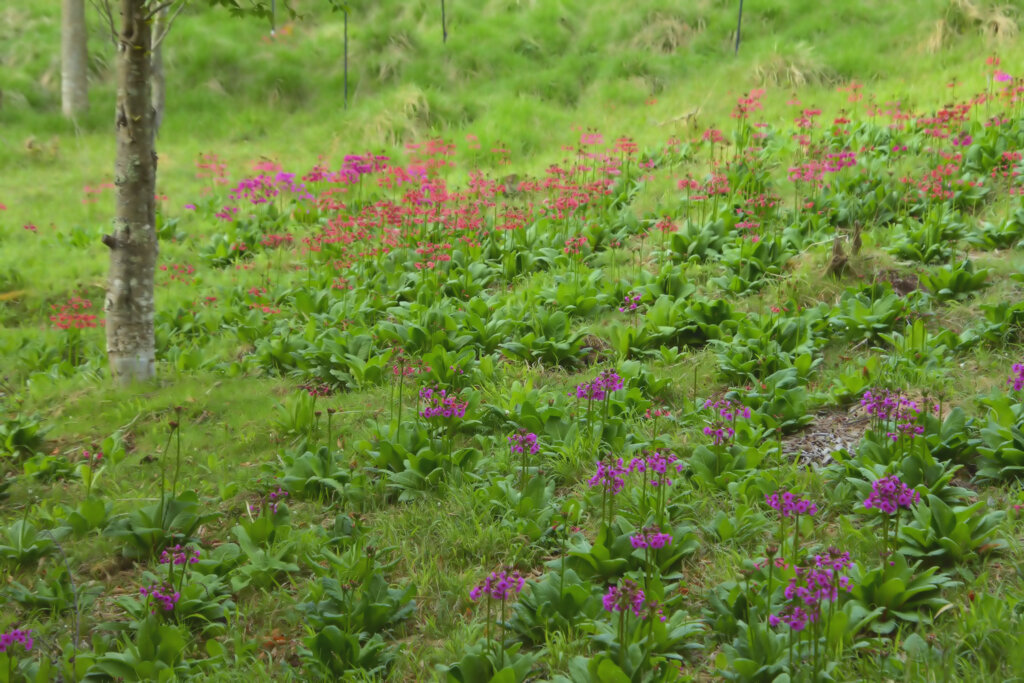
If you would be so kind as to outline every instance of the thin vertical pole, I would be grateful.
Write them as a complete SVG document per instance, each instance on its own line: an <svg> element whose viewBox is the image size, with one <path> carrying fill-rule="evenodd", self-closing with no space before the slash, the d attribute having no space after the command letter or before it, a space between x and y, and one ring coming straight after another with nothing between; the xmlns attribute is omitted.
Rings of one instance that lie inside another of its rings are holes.
<svg viewBox="0 0 1024 683"><path fill-rule="evenodd" d="M344 107L347 111L348 101L348 11L347 9L343 11L344 13Z"/></svg>
<svg viewBox="0 0 1024 683"><path fill-rule="evenodd" d="M275 37L276 25L276 0L271 0L271 28L270 33L271 37Z"/></svg>
<svg viewBox="0 0 1024 683"><path fill-rule="evenodd" d="M740 46L741 33L741 29L743 6L743 0L739 0L739 8L738 17L734 55L738 55L739 46Z"/></svg>
<svg viewBox="0 0 1024 683"><path fill-rule="evenodd" d="M443 43L446 43L447 38L446 17L446 13L445 0L441 0L441 11L442 25L443 39Z"/></svg>

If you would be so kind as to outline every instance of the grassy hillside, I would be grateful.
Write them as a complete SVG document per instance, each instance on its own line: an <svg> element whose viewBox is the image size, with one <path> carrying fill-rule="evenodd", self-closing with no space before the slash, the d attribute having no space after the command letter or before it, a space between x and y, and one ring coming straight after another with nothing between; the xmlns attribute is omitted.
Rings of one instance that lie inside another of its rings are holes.
<svg viewBox="0 0 1024 683"><path fill-rule="evenodd" d="M740 55L734 55L735 2L448 1L448 41L442 44L439 3L382 1L351 13L350 107L343 107L341 18L306 0L277 29L206 8L183 12L166 45L169 110L158 140L161 256L157 276L159 380L145 387L113 388L106 375L102 321L106 253L99 240L113 213L112 52L97 14L91 14L91 111L73 123L59 116L58 10L33 2L0 8L0 589L9 610L0 616L0 633L31 628L36 644L0 653L0 678L168 680L746 680L1009 680L1024 674L1021 641L1021 345L1024 224L1019 8L984 2L746 2ZM815 559L828 554L827 585L805 604L792 599ZM892 475L910 488L883 513ZM489 573L504 571L511 584L486 584Z"/></svg>

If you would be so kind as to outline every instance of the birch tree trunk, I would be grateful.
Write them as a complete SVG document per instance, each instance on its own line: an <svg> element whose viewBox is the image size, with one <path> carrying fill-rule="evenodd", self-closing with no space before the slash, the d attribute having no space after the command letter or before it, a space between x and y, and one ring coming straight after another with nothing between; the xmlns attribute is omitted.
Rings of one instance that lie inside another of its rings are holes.
<svg viewBox="0 0 1024 683"><path fill-rule="evenodd" d="M62 111L65 117L72 118L88 109L87 60L87 33L85 19L85 0L62 0L61 51L61 83Z"/></svg>
<svg viewBox="0 0 1024 683"><path fill-rule="evenodd" d="M109 277L105 302L107 349L112 375L122 384L153 378L155 371L154 331L154 274L158 248L155 227L155 184L157 161L155 150L151 93L151 25L146 0L120 0L121 25L117 41L117 99L115 113L116 143L115 183L116 189L116 212L113 235L104 235L102 241L110 250Z"/></svg>

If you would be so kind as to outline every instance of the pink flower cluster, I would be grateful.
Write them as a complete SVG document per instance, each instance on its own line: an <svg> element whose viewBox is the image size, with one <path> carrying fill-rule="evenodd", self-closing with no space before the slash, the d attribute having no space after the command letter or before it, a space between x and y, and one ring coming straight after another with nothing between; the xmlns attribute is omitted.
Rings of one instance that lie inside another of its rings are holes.
<svg viewBox="0 0 1024 683"><path fill-rule="evenodd" d="M920 500L920 494L904 484L897 475L893 475L879 479L872 483L872 492L864 502L866 508L876 508L887 514L895 514L900 507L909 509L912 505Z"/></svg>
<svg viewBox="0 0 1024 683"><path fill-rule="evenodd" d="M656 549L660 549L672 543L672 535L667 533L660 532L660 528L656 526L644 528L641 533L630 536L631 545L635 549L647 548Z"/></svg>
<svg viewBox="0 0 1024 683"><path fill-rule="evenodd" d="M0 653L5 653L15 644L19 644L23 646L26 652L31 651L33 647L33 640L31 636L31 630L25 629L26 630L14 629L0 635Z"/></svg>
<svg viewBox="0 0 1024 683"><path fill-rule="evenodd" d="M508 437L510 448L512 453L523 454L525 450L530 454L536 454L539 450L539 445L537 439L537 435L533 433L519 432Z"/></svg>
<svg viewBox="0 0 1024 683"><path fill-rule="evenodd" d="M816 615L810 614L800 607L796 605L787 605L780 611L778 615L769 615L769 622L773 627L782 624L789 626L791 630L799 632L805 629L807 624L816 620Z"/></svg>
<svg viewBox="0 0 1024 683"><path fill-rule="evenodd" d="M622 458L618 458L617 461L598 461L596 473L588 480L589 487L603 486L614 495L621 491L625 484L624 475L630 473L630 468L626 466Z"/></svg>
<svg viewBox="0 0 1024 683"><path fill-rule="evenodd" d="M889 422L893 423L893 429L886 432L887 436L894 441L898 440L900 436L905 435L911 438L924 433L924 426L918 422L923 408L918 402L886 390L879 391L866 391L860 402L866 413L880 423ZM933 405L932 410L938 412L938 405Z"/></svg>
<svg viewBox="0 0 1024 683"><path fill-rule="evenodd" d="M630 463L625 473L635 472L653 477L648 481L653 486L665 485L671 487L672 481L668 476L670 466L674 467L677 473L681 472L686 464L679 460L674 453L667 451L656 451L652 453L645 453L643 457L631 459Z"/></svg>
<svg viewBox="0 0 1024 683"><path fill-rule="evenodd" d="M178 544L173 547L162 552L159 561L160 564L171 564L178 566L186 564L194 564L199 561L200 553L199 549L194 548L190 545L182 546Z"/></svg>
<svg viewBox="0 0 1024 683"><path fill-rule="evenodd" d="M631 312L636 311L642 298L640 294L632 293L624 295L623 305L618 308L619 312Z"/></svg>
<svg viewBox="0 0 1024 683"><path fill-rule="evenodd" d="M778 492L765 495L765 499L769 506L778 511L784 518L796 515L797 516L806 514L812 516L817 513L818 509L816 504L806 499L798 498L791 492L782 492L781 496Z"/></svg>
<svg viewBox="0 0 1024 683"><path fill-rule="evenodd" d="M579 384L576 388L574 392L570 392L569 396L574 396L578 399L582 399L590 401L604 401L610 392L623 388L624 384L622 378L614 370L604 370L592 381Z"/></svg>
<svg viewBox="0 0 1024 683"><path fill-rule="evenodd" d="M504 601L521 592L525 584L525 580L518 571L508 572L501 570L490 574L484 581L473 588L470 592L470 597L474 602L484 596L488 596L495 600Z"/></svg>
<svg viewBox="0 0 1024 683"><path fill-rule="evenodd" d="M1014 391L1021 391L1024 386L1024 364L1018 364L1020 363L1012 365L1012 371L1013 373L1007 381L1008 384L1011 385Z"/></svg>
<svg viewBox="0 0 1024 683"><path fill-rule="evenodd" d="M603 597L603 605L605 610L611 612L617 612L632 611L634 615L642 618L645 599L645 593L635 582L629 579L625 579L617 586L611 586L608 591Z"/></svg>
<svg viewBox="0 0 1024 683"><path fill-rule="evenodd" d="M820 613L820 605L824 601L834 602L838 600L840 588L848 592L853 589L850 579L843 573L852 563L848 552L841 552L831 546L824 554L816 555L814 565L809 567L795 567L796 575L791 579L784 592L786 599L790 601L778 614L769 616L769 622L773 627L783 623L795 631L801 631L810 623L817 621Z"/></svg>
<svg viewBox="0 0 1024 683"><path fill-rule="evenodd" d="M421 417L428 419L436 417L451 418L463 418L469 402L460 402L456 393L448 393L446 389L424 388L418 394L427 404L420 412Z"/></svg>
<svg viewBox="0 0 1024 683"><path fill-rule="evenodd" d="M180 593L165 583L164 585L158 586L140 587L140 594L149 600L156 602L162 608L164 612L169 612L173 611L180 598ZM156 613L156 608L151 609L151 613Z"/></svg>
<svg viewBox="0 0 1024 683"><path fill-rule="evenodd" d="M742 404L728 399L724 399L714 402L709 399L704 402L704 409L711 409L715 414L710 425L703 427L703 433L712 438L713 445L724 445L733 439L735 435L735 429L731 426L739 418L747 419L751 418L751 410Z"/></svg>

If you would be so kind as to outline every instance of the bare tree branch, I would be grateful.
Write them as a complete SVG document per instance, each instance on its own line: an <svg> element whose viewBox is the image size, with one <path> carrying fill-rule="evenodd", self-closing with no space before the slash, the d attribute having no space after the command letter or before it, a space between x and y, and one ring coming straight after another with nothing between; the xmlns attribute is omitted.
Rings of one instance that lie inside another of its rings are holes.
<svg viewBox="0 0 1024 683"><path fill-rule="evenodd" d="M116 48L117 42L117 31L115 27L112 11L108 0L90 0L91 3L100 15L106 19L110 30L110 35L112 42Z"/></svg>
<svg viewBox="0 0 1024 683"><path fill-rule="evenodd" d="M169 7L177 2L177 0L167 0L166 2L162 2L149 12L144 18L145 21L149 21L163 10Z"/></svg>
<svg viewBox="0 0 1024 683"><path fill-rule="evenodd" d="M154 37L151 49L156 50L162 43L168 34L175 20L184 8L186 5L186 0L180 0L181 4L175 9L172 15L163 22L162 31L159 35ZM166 3L164 7L172 5L179 0L174 0L174 2Z"/></svg>

